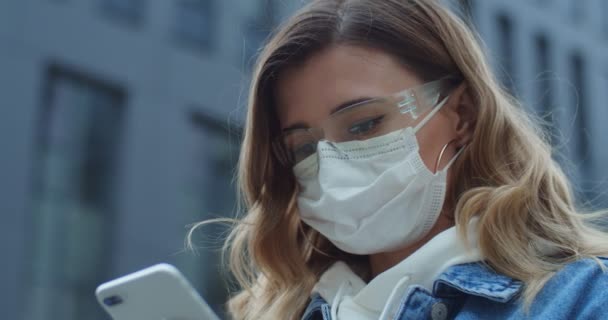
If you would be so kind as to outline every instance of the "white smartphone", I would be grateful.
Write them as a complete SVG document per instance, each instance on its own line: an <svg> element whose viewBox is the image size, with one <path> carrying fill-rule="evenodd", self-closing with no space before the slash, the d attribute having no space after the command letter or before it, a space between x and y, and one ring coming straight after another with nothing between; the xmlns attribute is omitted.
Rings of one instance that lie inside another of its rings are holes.
<svg viewBox="0 0 608 320"><path fill-rule="evenodd" d="M97 300L114 320L220 320L217 316L186 279L173 265L161 263L136 272L102 284L96 288Z"/></svg>

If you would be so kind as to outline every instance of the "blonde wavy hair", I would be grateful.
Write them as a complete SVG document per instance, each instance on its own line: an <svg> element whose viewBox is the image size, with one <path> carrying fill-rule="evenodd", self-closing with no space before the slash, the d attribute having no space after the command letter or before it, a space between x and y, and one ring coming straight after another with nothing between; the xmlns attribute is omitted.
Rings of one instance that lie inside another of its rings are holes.
<svg viewBox="0 0 608 320"><path fill-rule="evenodd" d="M488 64L476 36L462 20L435 0L321 0L310 2L279 27L260 54L254 71L238 171L238 181L246 213L235 221L224 247L229 256L228 265L241 289L228 302L229 313L236 319L298 319L307 305L312 288L322 273L336 260L343 260L363 275L367 272L368 258L342 252L316 231L304 224L298 214L296 205L297 185L291 169L282 165L273 151L272 140L280 131L274 100L276 83L285 69L303 64L310 56L331 45L348 44L380 49L396 57L424 81L431 81L445 75L453 75L465 84L476 108L476 118L472 140L451 170L453 184L445 205L454 212L455 223L464 238L469 219L478 215L478 240L485 263L498 272L525 283L524 300L528 305L550 277L567 263L583 258L608 254L608 238L588 220L601 214L582 214L576 210L570 183L552 156L552 150L545 137L518 103L499 84Z"/></svg>

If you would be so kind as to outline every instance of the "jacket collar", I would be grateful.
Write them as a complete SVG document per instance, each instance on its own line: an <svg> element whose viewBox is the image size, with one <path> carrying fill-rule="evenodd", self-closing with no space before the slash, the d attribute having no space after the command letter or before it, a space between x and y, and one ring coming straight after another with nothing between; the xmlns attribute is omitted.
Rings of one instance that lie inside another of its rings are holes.
<svg viewBox="0 0 608 320"><path fill-rule="evenodd" d="M443 297L448 298L469 295L477 296L501 303L507 303L518 297L523 288L522 282L501 274L495 272L483 263L467 263L452 266L442 273L434 283L433 288L433 294L437 297ZM329 314L329 306L325 300L317 293L313 293L311 300L303 315L302 319L308 320L314 318L316 319L315 315L319 315L320 320L322 314Z"/></svg>
<svg viewBox="0 0 608 320"><path fill-rule="evenodd" d="M523 285L521 281L497 273L484 263L481 262L477 263L469 263L452 266L442 273L434 283L433 290L434 295L440 297L452 297L464 294L477 296L489 299L497 302L506 303L518 296L523 289Z"/></svg>

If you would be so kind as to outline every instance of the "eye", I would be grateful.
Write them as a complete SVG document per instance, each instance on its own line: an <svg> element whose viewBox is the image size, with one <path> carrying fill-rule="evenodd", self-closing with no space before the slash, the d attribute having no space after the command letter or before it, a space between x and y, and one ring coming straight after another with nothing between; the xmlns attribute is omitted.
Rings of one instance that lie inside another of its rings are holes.
<svg viewBox="0 0 608 320"><path fill-rule="evenodd" d="M366 136L372 134L378 126L384 120L384 115L378 116L373 118L360 121L353 123L348 129L348 133L353 136Z"/></svg>

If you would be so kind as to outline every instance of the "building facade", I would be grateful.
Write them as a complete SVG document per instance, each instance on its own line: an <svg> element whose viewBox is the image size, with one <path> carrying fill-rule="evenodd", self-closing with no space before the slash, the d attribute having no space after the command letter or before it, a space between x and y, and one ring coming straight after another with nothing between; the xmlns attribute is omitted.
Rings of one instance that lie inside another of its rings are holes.
<svg viewBox="0 0 608 320"><path fill-rule="evenodd" d="M218 240L225 230L217 226L205 227L195 234L195 242L203 248L196 255L183 251L187 225L210 217L231 216L235 209L235 191L231 182L239 145L239 133L252 61L258 47L274 23L282 14L294 10L287 3L268 1L232 0L228 1L200 0L153 1L137 0L20 0L0 2L0 144L3 150L0 165L1 214L0 241L2 248L0 308L3 319L108 319L95 300L94 289L101 282L161 261L172 263L180 268L215 307L225 299L224 282L219 275Z"/></svg>
<svg viewBox="0 0 608 320"><path fill-rule="evenodd" d="M572 179L582 207L589 209L594 209L608 206L608 170L604 167L608 160L608 150L607 146L608 128L605 124L608 118L608 3L603 0L580 1L576 0L461 0L452 2L457 7L462 6L466 15L470 16L483 41L493 65L503 82L526 106L543 120L545 128L549 131L555 151L555 156Z"/></svg>

